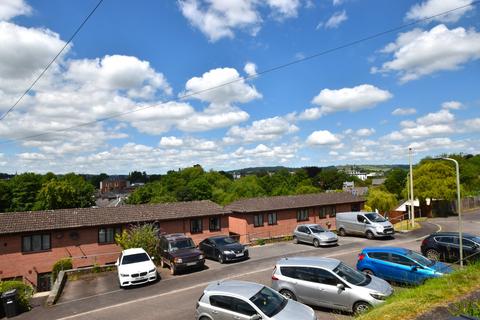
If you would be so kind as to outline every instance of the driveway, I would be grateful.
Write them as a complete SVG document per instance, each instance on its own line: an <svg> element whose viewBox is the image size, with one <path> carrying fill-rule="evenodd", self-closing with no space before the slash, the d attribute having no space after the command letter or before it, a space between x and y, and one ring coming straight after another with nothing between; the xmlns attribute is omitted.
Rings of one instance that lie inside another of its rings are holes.
<svg viewBox="0 0 480 320"><path fill-rule="evenodd" d="M100 276L67 283L64 294L57 305L50 308L38 307L29 312L18 317L18 319L161 319L181 320L193 319L195 304L207 283L224 279L237 279L258 282L269 286L272 269L277 259L281 257L298 255L305 256L317 256L332 257L340 259L352 266L356 265L357 256L361 248L367 245L382 246L400 246L418 250L420 245L421 237L438 230L439 226L431 223L424 223L422 229L414 231L408 234L397 234L395 239L385 240L369 240L357 237L348 237L340 238L339 246L327 248L317 248L307 245L296 245L292 243L280 243L250 248L251 259L241 262L222 265L214 261L207 261L207 268L203 271L187 273L172 277L167 270L160 270L161 280L154 284L123 290L118 288L114 273L108 273ZM319 319L350 319L349 315L323 309L315 309Z"/></svg>

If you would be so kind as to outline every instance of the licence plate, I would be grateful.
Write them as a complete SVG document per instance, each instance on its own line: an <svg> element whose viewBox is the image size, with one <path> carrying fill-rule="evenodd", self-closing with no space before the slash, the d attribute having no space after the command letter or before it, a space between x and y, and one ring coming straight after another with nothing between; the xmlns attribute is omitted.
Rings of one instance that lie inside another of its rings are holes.
<svg viewBox="0 0 480 320"><path fill-rule="evenodd" d="M188 266L192 266L198 264L195 262L190 262L185 264Z"/></svg>
<svg viewBox="0 0 480 320"><path fill-rule="evenodd" d="M235 255L237 257L241 257L245 254L244 253L240 253Z"/></svg>
<svg viewBox="0 0 480 320"><path fill-rule="evenodd" d="M389 234L393 233L393 231L386 231L387 234Z"/></svg>

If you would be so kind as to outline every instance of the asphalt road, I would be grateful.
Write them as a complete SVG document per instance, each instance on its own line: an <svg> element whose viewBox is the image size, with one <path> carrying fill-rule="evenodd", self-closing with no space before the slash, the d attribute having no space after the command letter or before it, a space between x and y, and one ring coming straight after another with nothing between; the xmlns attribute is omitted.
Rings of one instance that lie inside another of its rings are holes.
<svg viewBox="0 0 480 320"><path fill-rule="evenodd" d="M207 283L224 279L234 279L252 281L269 285L272 270L277 258L288 256L320 256L336 258L342 260L351 266L355 266L360 249L365 246L399 246L419 250L421 238L437 230L452 231L457 230L457 220L454 216L449 218L431 219L429 223L424 223L422 229L405 234L397 234L395 239L370 241L366 239L357 237L350 237L340 238L340 246L325 248L317 248L307 245L295 245L291 243L282 243L257 247L250 249L251 259L243 262L221 265L214 261L207 261L208 268L202 271L183 274L176 276L171 276L167 269L160 270L162 279L158 282L153 284L124 290L117 287L115 274L111 273L102 276L79 281L73 281L68 283L61 299L57 305L51 308L37 307L27 313L21 315L16 319L86 319L159 319L182 320L193 319L195 304ZM465 215L464 232L480 233L480 211ZM315 308L319 319L351 319L350 315L326 309Z"/></svg>

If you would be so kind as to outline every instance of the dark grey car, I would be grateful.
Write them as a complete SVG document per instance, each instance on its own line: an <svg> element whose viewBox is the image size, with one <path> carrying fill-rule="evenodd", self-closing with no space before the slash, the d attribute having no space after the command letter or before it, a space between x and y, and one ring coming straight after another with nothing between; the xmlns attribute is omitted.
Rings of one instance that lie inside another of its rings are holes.
<svg viewBox="0 0 480 320"><path fill-rule="evenodd" d="M338 241L338 238L336 234L324 228L318 224L304 224L300 225L297 225L293 233L293 239L294 243L298 243L302 242L312 244L316 247L323 246L336 245Z"/></svg>

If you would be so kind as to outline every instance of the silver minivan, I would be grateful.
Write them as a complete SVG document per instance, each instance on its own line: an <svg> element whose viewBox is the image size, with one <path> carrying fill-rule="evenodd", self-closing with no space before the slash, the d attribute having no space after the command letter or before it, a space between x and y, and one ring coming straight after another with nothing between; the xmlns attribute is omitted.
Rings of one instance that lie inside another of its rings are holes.
<svg viewBox="0 0 480 320"><path fill-rule="evenodd" d="M228 280L213 283L207 286L197 303L196 310L196 320L225 320L229 319L248 320L290 320L294 319L299 320L318 320L312 308L298 302L287 299L283 296L270 288L260 284L246 281Z"/></svg>
<svg viewBox="0 0 480 320"><path fill-rule="evenodd" d="M339 236L344 236L348 234L364 235L369 239L373 239L376 237L386 237L394 235L394 229L392 224L382 216L375 212L343 212L341 213L337 213L336 218L336 228Z"/></svg>
<svg viewBox="0 0 480 320"><path fill-rule="evenodd" d="M301 242L313 244L315 247L336 245L338 241L338 238L336 234L324 228L318 224L303 224L301 225L297 225L293 233L293 239L294 243L299 243Z"/></svg>
<svg viewBox="0 0 480 320"><path fill-rule="evenodd" d="M380 304L393 293L393 289L386 281L371 275L361 273L345 264L341 260L317 257L297 257L293 258L284 258L278 261L272 275L272 288L278 291L287 298L307 304L358 313L364 312L373 306Z"/></svg>

